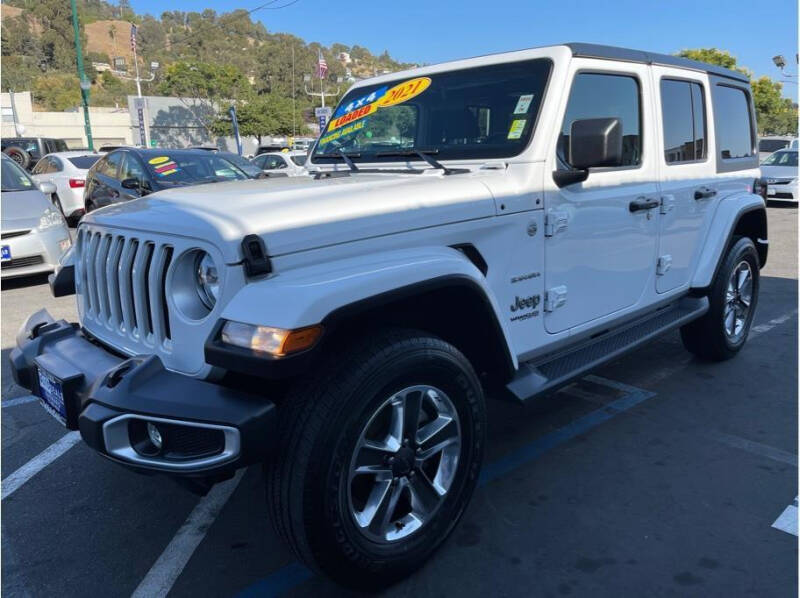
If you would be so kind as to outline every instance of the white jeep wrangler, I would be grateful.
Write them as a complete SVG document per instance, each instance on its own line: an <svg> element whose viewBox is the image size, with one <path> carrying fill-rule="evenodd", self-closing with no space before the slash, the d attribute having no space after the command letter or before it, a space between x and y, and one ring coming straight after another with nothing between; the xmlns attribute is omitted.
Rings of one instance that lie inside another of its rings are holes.
<svg viewBox="0 0 800 598"><path fill-rule="evenodd" d="M80 222L75 248L50 283L57 296L76 292L81 323L56 322L44 310L29 317L10 358L17 382L41 397L42 404L101 455L137 471L165 473L204 489L249 464L264 463L270 519L302 561L345 585L367 588L387 584L421 565L454 529L476 486L486 439L486 395L529 402L666 331L679 328L688 351L715 361L735 356L747 339L758 297L759 271L767 259L767 227L750 86L742 74L670 56L584 44L566 44L468 59L360 81L343 98L309 158L311 176L174 189L94 212Z"/></svg>

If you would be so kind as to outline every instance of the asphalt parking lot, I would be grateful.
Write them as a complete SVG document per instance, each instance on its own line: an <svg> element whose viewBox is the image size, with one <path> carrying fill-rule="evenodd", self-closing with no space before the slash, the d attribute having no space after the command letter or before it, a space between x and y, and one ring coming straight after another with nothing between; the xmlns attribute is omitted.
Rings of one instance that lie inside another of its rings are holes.
<svg viewBox="0 0 800 598"><path fill-rule="evenodd" d="M795 596L797 588L797 348L797 208L769 207L770 251L751 339L737 359L720 364L701 364L684 351L677 332L607 366L542 403L526 408L490 401L490 441L481 484L459 528L423 570L384 592L384 596L743 596ZM6 596L148 596L169 594L175 596L335 596L343 592L301 566L271 532L264 503L262 471L254 466L201 499L162 478L134 475L97 456L53 420L25 390L13 385L6 361L18 328L28 314L44 306L55 316L75 320L74 297L52 299L43 278L2 284L2 590Z"/></svg>

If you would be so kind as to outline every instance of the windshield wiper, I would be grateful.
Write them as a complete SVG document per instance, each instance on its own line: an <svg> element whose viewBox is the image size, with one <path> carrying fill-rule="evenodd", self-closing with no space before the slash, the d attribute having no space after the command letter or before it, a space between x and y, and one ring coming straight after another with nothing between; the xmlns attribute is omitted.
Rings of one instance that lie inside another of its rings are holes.
<svg viewBox="0 0 800 598"><path fill-rule="evenodd" d="M417 156L434 168L443 170L445 175L452 174L454 171L448 168L430 156L430 154L438 154L439 149L424 150L413 149L409 150L380 152L375 155L378 157L404 157Z"/></svg>
<svg viewBox="0 0 800 598"><path fill-rule="evenodd" d="M326 158L341 159L344 161L351 171L356 172L360 169L356 166L350 158L360 158L362 154L358 153L346 153L342 150L339 150L339 152L334 154L324 155L324 154L318 157Z"/></svg>

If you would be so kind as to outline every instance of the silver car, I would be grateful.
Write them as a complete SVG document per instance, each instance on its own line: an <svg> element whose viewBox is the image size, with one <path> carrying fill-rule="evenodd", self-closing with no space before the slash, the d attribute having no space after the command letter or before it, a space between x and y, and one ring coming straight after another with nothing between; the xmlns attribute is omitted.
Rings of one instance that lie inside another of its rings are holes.
<svg viewBox="0 0 800 598"><path fill-rule="evenodd" d="M37 183L48 182L55 184L56 190L52 197L52 201L60 210L69 223L77 222L84 212L84 202L83 198L86 182L86 173L104 154L85 151L68 151L51 153L41 158L32 170L32 177Z"/></svg>
<svg viewBox="0 0 800 598"><path fill-rule="evenodd" d="M53 271L61 256L71 245L70 233L61 212L48 199L55 191L55 186L46 182L37 185L25 171L7 156L2 155L0 171L1 178L0 195L2 218L0 234L0 266L3 279L49 272Z"/></svg>
<svg viewBox="0 0 800 598"><path fill-rule="evenodd" d="M775 152L761 162L761 169L762 177L766 179L768 185L767 200L798 202L799 197L798 192L798 149L784 149Z"/></svg>

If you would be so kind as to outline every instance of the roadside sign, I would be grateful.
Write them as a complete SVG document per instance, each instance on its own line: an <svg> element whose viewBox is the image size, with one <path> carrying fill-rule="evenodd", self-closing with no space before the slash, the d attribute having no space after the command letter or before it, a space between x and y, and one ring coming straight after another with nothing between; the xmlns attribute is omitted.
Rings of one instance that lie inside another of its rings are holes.
<svg viewBox="0 0 800 598"><path fill-rule="evenodd" d="M146 128L144 115L145 105L145 98L141 97L134 97L134 107L136 111L138 121L139 137L139 145L143 147L147 146Z"/></svg>
<svg viewBox="0 0 800 598"><path fill-rule="evenodd" d="M321 133L324 129L332 113L332 108L328 107L316 107L315 110L315 115L318 119L320 130Z"/></svg>

